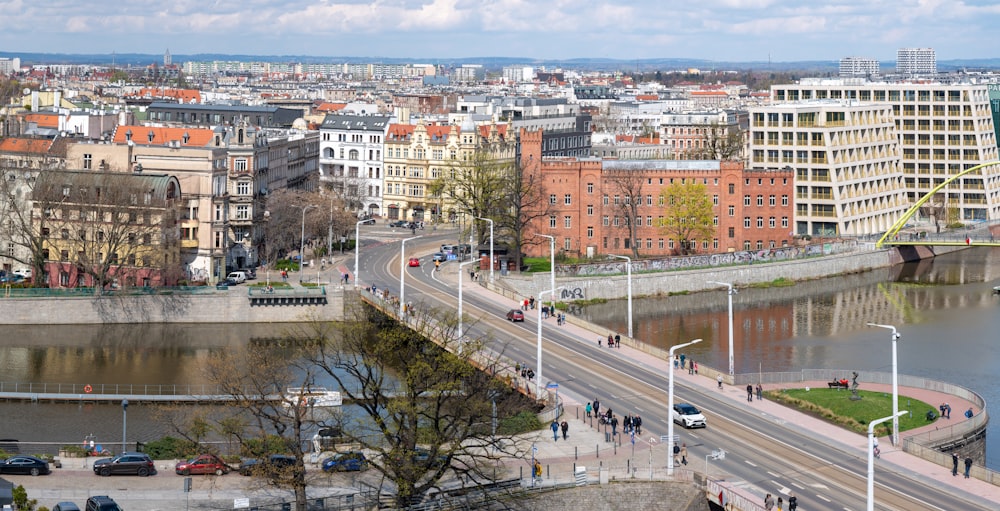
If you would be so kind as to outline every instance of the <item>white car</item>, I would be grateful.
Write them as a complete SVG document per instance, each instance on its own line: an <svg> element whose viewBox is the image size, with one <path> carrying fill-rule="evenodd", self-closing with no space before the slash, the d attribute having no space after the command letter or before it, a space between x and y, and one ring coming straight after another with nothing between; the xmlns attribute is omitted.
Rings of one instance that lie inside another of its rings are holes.
<svg viewBox="0 0 1000 511"><path fill-rule="evenodd" d="M26 279L30 279L32 275L32 270L30 269L18 269L13 271L13 275L18 275L25 278Z"/></svg>
<svg viewBox="0 0 1000 511"><path fill-rule="evenodd" d="M686 403L679 403L674 405L672 412L672 418L674 422L683 426L688 429L695 428L703 428L707 426L706 419L702 413L697 408L690 404Z"/></svg>

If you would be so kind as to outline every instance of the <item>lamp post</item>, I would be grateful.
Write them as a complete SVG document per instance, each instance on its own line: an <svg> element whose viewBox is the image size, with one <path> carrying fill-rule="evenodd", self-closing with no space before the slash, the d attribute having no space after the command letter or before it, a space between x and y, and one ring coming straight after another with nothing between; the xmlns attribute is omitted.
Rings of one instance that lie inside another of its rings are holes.
<svg viewBox="0 0 1000 511"><path fill-rule="evenodd" d="M874 511L874 490L873 486L874 480L874 427L879 424L891 420L898 420L899 416L908 412L903 410L891 416L878 419L869 423L868 430L868 448L867 493L867 511Z"/></svg>
<svg viewBox="0 0 1000 511"><path fill-rule="evenodd" d="M359 283L360 268L359 265L360 239L359 228L361 224L366 224L375 220L372 219L366 219L356 223L355 244L355 262L354 269L355 273L354 278L354 287L358 289Z"/></svg>
<svg viewBox="0 0 1000 511"><path fill-rule="evenodd" d="M686 343L671 347L669 351L668 366L668 442L674 442L674 425L673 416L674 394L674 366L672 362L674 357L674 352L678 349L683 348L703 341L699 338ZM668 470L667 476L672 476L674 471L672 450L668 450L668 462L667 466Z"/></svg>
<svg viewBox="0 0 1000 511"><path fill-rule="evenodd" d="M536 356L537 360L537 365L536 396L540 396L542 376L542 325L541 306L538 307L537 330L537 352ZM558 290L564 289L560 287L549 290L543 290L539 292L539 304L542 304L542 296L547 293L553 294Z"/></svg>
<svg viewBox="0 0 1000 511"><path fill-rule="evenodd" d="M407 262L405 256L405 242L420 238L422 236L417 236L415 237L409 238L402 240L401 244L400 265L400 318L405 318L405 284L406 264Z"/></svg>
<svg viewBox="0 0 1000 511"><path fill-rule="evenodd" d="M478 219L483 220L489 222L490 226L490 282L492 283L494 280L494 222L492 219L481 217L475 217Z"/></svg>
<svg viewBox="0 0 1000 511"><path fill-rule="evenodd" d="M459 271L458 278L459 282L458 299L458 326L457 333L459 340L463 335L463 284L464 280L463 275L464 272L463 267L470 264L478 261L475 260L470 260L459 264Z"/></svg>
<svg viewBox="0 0 1000 511"><path fill-rule="evenodd" d="M126 442L127 420L127 408L129 403L127 399L123 399L121 403L123 411L123 426L122 449L122 453L126 452Z"/></svg>
<svg viewBox="0 0 1000 511"><path fill-rule="evenodd" d="M901 336L893 325L884 325L872 323L867 323L867 325L891 330L892 352L892 386L893 416L892 441L893 445L898 445L899 440L898 423L899 412L898 407L898 383L897 360L897 341Z"/></svg>
<svg viewBox="0 0 1000 511"><path fill-rule="evenodd" d="M535 233L536 236L548 238L550 241L550 289L553 293L552 300L552 304L554 305L555 276L554 255L554 236ZM538 298L541 304L541 297Z"/></svg>
<svg viewBox="0 0 1000 511"><path fill-rule="evenodd" d="M707 487L708 481L708 460L711 459L717 460L721 460L725 459L726 451L722 449L718 449L706 454L705 459L705 483Z"/></svg>
<svg viewBox="0 0 1000 511"><path fill-rule="evenodd" d="M302 281L302 271L304 260L304 227L305 215L308 210L317 207L314 205L306 205L301 207L302 212L301 231L300 244L299 263L299 277L301 283Z"/></svg>
<svg viewBox="0 0 1000 511"><path fill-rule="evenodd" d="M628 326L628 337L633 338L633 324L632 301L632 285L631 262L631 258L626 256L611 254L608 255L610 257L623 259L627 261L627 292Z"/></svg>
<svg viewBox="0 0 1000 511"><path fill-rule="evenodd" d="M734 375L734 350L733 307L733 296L738 292L734 289L733 284L714 281L709 281L710 284L715 284L725 286L728 288L727 294L728 296L728 337L729 359L729 374L730 376Z"/></svg>

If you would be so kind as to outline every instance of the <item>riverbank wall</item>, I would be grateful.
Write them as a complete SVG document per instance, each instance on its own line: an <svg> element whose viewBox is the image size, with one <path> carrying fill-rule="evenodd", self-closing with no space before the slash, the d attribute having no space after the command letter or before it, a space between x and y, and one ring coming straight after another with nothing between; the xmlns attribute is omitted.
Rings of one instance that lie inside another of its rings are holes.
<svg viewBox="0 0 1000 511"><path fill-rule="evenodd" d="M214 324L219 323L286 323L316 320L327 321L341 321L344 317L344 289L339 286L327 286L322 294L316 293L307 296L263 301L242 287L203 293L186 293L134 295L19 297L5 297L0 300L3 312L0 316L0 325L31 324L119 324L174 323Z"/></svg>

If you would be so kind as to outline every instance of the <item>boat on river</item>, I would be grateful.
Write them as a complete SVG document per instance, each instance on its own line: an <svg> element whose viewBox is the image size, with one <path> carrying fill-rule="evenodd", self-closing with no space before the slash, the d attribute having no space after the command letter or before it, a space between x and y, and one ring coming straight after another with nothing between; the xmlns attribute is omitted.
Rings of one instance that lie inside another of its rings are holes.
<svg viewBox="0 0 1000 511"><path fill-rule="evenodd" d="M286 389L284 403L290 407L293 403L299 406L318 407L338 407L343 405L343 399L340 391L332 391L322 387L311 386L309 387L294 387Z"/></svg>

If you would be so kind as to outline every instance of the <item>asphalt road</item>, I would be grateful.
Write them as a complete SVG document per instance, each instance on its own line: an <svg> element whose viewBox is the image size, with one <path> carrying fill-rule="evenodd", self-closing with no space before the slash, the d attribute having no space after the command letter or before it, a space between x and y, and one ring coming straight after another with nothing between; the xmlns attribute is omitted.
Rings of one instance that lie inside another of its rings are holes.
<svg viewBox="0 0 1000 511"><path fill-rule="evenodd" d="M705 413L710 427L687 432L676 425L675 432L689 447L692 460L701 460L714 449L726 449L726 463L712 462L713 474L722 467L727 473L727 479L763 493L781 489L797 493L801 510L858 510L866 508L866 459L847 449L834 438L820 437L732 403L709 390L686 384L683 378L675 374L675 402L692 402ZM596 338L586 339L569 327L558 327L553 319L544 324L544 379L558 383L562 398L583 403L599 397L603 408L612 407L618 415L639 413L643 418L645 438L667 435L667 379L663 372L611 349L597 347ZM467 286L462 310L472 320L467 327L477 334L491 334L496 340L491 349L535 367L537 344L536 311L528 311L525 323L510 323L504 319L505 312L516 305L499 297L470 292ZM446 276L458 262L448 262L437 275L429 256L442 244L454 241L454 233L427 234L406 244L406 257L421 257L422 267L406 268L406 300L419 306L457 307L457 284L454 275ZM930 485L903 470L881 469L876 480L875 498L880 508L904 511L955 509L960 498L964 509L994 509L996 505L962 497ZM374 281L399 296L400 243L386 243L366 251L361 270L366 285Z"/></svg>

